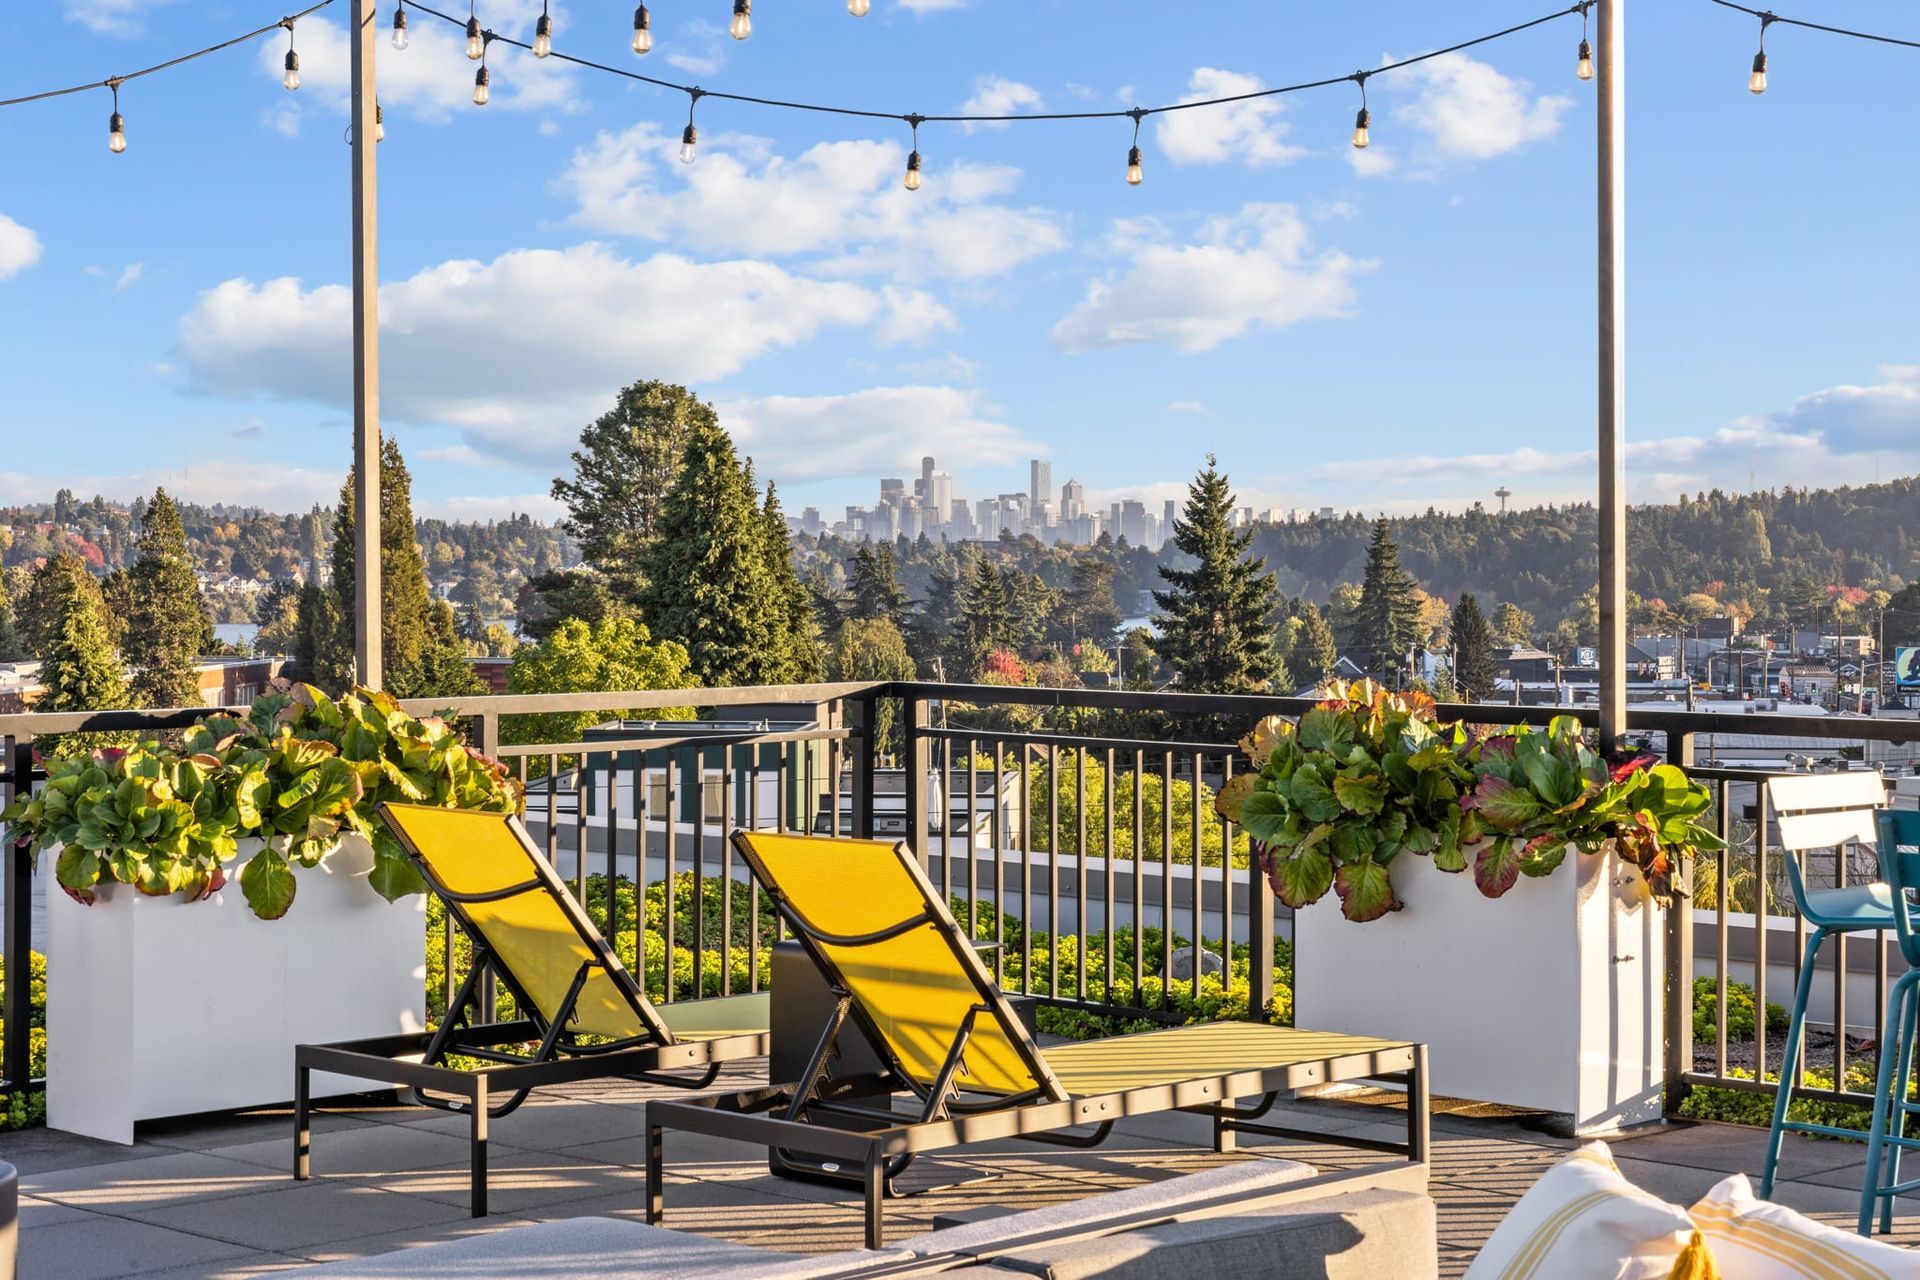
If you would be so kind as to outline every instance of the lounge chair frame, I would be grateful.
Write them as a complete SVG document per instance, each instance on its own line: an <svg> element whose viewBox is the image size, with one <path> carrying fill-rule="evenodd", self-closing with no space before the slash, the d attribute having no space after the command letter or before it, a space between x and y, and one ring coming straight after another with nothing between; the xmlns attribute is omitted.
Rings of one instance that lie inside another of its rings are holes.
<svg viewBox="0 0 1920 1280"><path fill-rule="evenodd" d="M1215 1151L1231 1151L1240 1132L1382 1151L1424 1165L1431 1145L1426 1045L1390 1044L1365 1051L1079 1096L1068 1093L1016 1017L904 843L893 850L921 890L922 912L865 935L836 935L821 930L797 910L751 847L749 833L735 832L733 842L829 985L837 1003L800 1082L679 1101L652 1102L647 1108L646 1221L657 1225L664 1218L664 1131L673 1128L767 1147L773 1173L861 1188L866 1247L883 1246L883 1200L903 1193L896 1180L916 1156L1006 1138L1077 1147L1097 1146L1123 1116L1178 1110L1210 1117ZM961 967L971 974L981 999L968 1011L931 1085L921 1085L904 1069L824 946L857 948L882 942L932 923ZM1395 1084L1407 1092L1405 1143L1350 1137L1259 1123L1284 1093L1332 1083L1364 1080ZM1039 1086L1022 1093L964 1096L952 1087L978 1017L997 1020ZM860 1025L889 1067L883 1076L830 1081L827 1069L848 1019ZM894 1110L894 1093L911 1094L918 1114Z"/></svg>
<svg viewBox="0 0 1920 1280"><path fill-rule="evenodd" d="M581 907L512 817L501 818L528 855L533 873L527 880L486 892L465 893L451 889L437 875L402 825L389 819L384 804L377 811L472 948L473 962L436 1030L295 1047L295 1179L311 1177L311 1074L323 1071L406 1089L415 1103L470 1117L470 1207L473 1217L486 1217L488 1121L512 1113L537 1088L591 1079L629 1079L681 1089L699 1089L710 1085L726 1062L765 1055L770 1040L766 1031L706 1039L678 1039ZM545 1019L518 979L498 957L465 907L543 891L558 905L591 955L580 967L552 1019ZM609 976L647 1033L615 1041L587 1042L568 1030L577 1000L596 969ZM507 1022L480 1021L492 1011L481 1008L492 981L507 988L522 1016ZM456 1056L478 1059L487 1064L475 1070L447 1065Z"/></svg>

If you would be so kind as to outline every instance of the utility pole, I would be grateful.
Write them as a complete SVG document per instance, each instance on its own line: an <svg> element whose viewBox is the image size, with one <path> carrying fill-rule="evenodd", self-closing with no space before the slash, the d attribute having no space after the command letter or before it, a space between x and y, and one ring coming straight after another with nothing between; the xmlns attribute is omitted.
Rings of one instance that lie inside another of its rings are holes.
<svg viewBox="0 0 1920 1280"><path fill-rule="evenodd" d="M381 435L379 417L377 215L376 153L378 143L375 53L377 34L377 0L351 0L350 53L353 339L355 510L355 681L376 690L383 684L381 553Z"/></svg>
<svg viewBox="0 0 1920 1280"><path fill-rule="evenodd" d="M1625 289L1625 102L1623 56L1623 0L1598 0L1596 40L1597 98L1597 389L1599 574L1599 744L1604 753L1622 746L1627 726L1626 679L1626 525L1624 499Z"/></svg>

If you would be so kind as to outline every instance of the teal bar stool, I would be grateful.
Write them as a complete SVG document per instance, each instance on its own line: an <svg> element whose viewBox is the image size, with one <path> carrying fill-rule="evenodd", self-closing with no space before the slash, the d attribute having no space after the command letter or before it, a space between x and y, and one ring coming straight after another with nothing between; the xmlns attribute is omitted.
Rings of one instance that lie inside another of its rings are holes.
<svg viewBox="0 0 1920 1280"><path fill-rule="evenodd" d="M1909 1100L1916 1026L1920 1024L1920 921L1908 891L1920 888L1920 811L1885 811L1879 815L1881 865L1892 892L1896 939L1908 966L1890 989L1881 1049L1858 1228L1861 1235L1870 1235L1876 1201L1880 1202L1882 1232L1891 1231L1895 1196L1920 1188L1920 1180L1899 1181L1899 1163L1902 1150L1920 1147L1920 1137L1907 1136L1905 1121L1909 1115L1920 1114L1920 1104Z"/></svg>
<svg viewBox="0 0 1920 1280"><path fill-rule="evenodd" d="M1789 887L1800 915L1812 927L1801 959L1759 1193L1762 1198L1771 1198L1784 1134L1788 1131L1866 1139L1866 1131L1787 1119L1787 1115L1803 1054L1804 1022L1820 948L1831 935L1892 930L1895 925L1893 894L1885 882L1850 884L1810 889L1800 855L1816 850L1832 849L1837 862L1852 844L1877 842L1876 817L1886 802L1885 782L1876 772L1783 775L1767 781L1767 796L1785 859ZM1764 1034L1764 992L1756 981L1757 1034Z"/></svg>

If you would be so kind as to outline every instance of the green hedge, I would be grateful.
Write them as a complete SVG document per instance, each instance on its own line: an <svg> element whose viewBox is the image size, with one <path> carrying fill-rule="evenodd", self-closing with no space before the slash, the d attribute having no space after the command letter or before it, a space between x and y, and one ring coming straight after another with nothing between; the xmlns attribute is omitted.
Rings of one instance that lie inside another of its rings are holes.
<svg viewBox="0 0 1920 1280"><path fill-rule="evenodd" d="M46 959L42 953L30 952L30 1069L35 1077L44 1077L47 1067L47 1046L45 1026L46 988ZM11 1093L0 1093L0 1131L37 1127L45 1122L45 1094L38 1090L22 1090ZM0 998L3 998L5 983L4 965L0 962ZM4 1023L0 1023L0 1035L5 1035Z"/></svg>
<svg viewBox="0 0 1920 1280"><path fill-rule="evenodd" d="M1699 976L1693 983L1693 1037L1696 1046L1716 1043L1715 1017L1718 1001L1717 979ZM1729 1041L1749 1041L1755 1036L1755 992L1749 984L1728 983L1727 1037ZM1783 1033L1789 1024L1788 1014L1782 1005L1769 1001L1766 1006L1768 1033Z"/></svg>

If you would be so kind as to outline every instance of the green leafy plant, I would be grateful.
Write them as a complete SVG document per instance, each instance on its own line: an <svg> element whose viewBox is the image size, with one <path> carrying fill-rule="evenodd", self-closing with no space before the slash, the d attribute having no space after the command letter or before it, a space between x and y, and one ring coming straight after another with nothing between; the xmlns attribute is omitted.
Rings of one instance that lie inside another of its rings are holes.
<svg viewBox="0 0 1920 1280"><path fill-rule="evenodd" d="M239 870L240 888L255 915L274 920L290 909L297 887L294 867L315 867L349 831L370 841L375 856L368 883L390 901L425 888L397 842L373 814L385 800L517 814L523 806L522 789L500 764L468 748L444 718L411 716L388 694L358 688L334 700L310 685L284 685L257 700L244 718L215 714L186 731L177 747L148 741L130 749L97 750L89 756L48 761L48 783L0 815L37 852L58 847L54 878L77 901L92 903L102 882L127 883L143 894L201 899L223 888L242 839L259 837L264 844Z"/></svg>
<svg viewBox="0 0 1920 1280"><path fill-rule="evenodd" d="M1329 686L1325 699L1294 722L1269 716L1240 743L1257 769L1230 782L1216 799L1217 808L1258 842L1261 861L1281 901L1297 909L1337 891L1347 919L1370 921L1400 908L1387 868L1403 851L1429 857L1442 872L1472 871L1476 886L1488 897L1501 897L1523 876L1549 875L1573 848L1592 855L1612 849L1640 872L1638 883L1650 897L1668 906L1675 892L1675 872L1683 856L1724 845L1702 821L1712 801L1707 789L1650 754L1610 763L1588 743L1583 726L1573 717L1557 717L1543 730L1520 726L1482 735L1434 720L1432 700L1419 693L1393 694L1366 681Z"/></svg>
<svg viewBox="0 0 1920 1280"><path fill-rule="evenodd" d="M1611 846L1641 873L1647 892L1664 906L1673 901L1675 872L1682 854L1722 848L1722 841L1700 821L1712 802L1709 792L1679 769L1647 754L1609 763L1587 741L1584 727L1574 717L1555 717L1543 731L1523 725L1479 740L1468 753L1475 783L1461 806L1477 814L1489 838L1474 854L1475 881L1486 896L1497 897L1508 891L1520 875L1545 876L1559 865L1569 848L1593 855Z"/></svg>
<svg viewBox="0 0 1920 1280"><path fill-rule="evenodd" d="M1293 723L1276 716L1261 721L1241 743L1257 770L1230 781L1215 801L1222 815L1241 825L1261 847L1262 864L1277 894L1289 907L1301 908L1335 891L1349 920L1368 921L1400 908L1387 869L1403 851L1429 857L1444 871L1465 869L1465 848L1479 837L1478 818L1458 802L1472 776L1461 761L1462 730L1434 723L1432 700L1421 693L1392 693L1369 681L1331 685L1326 698Z"/></svg>

